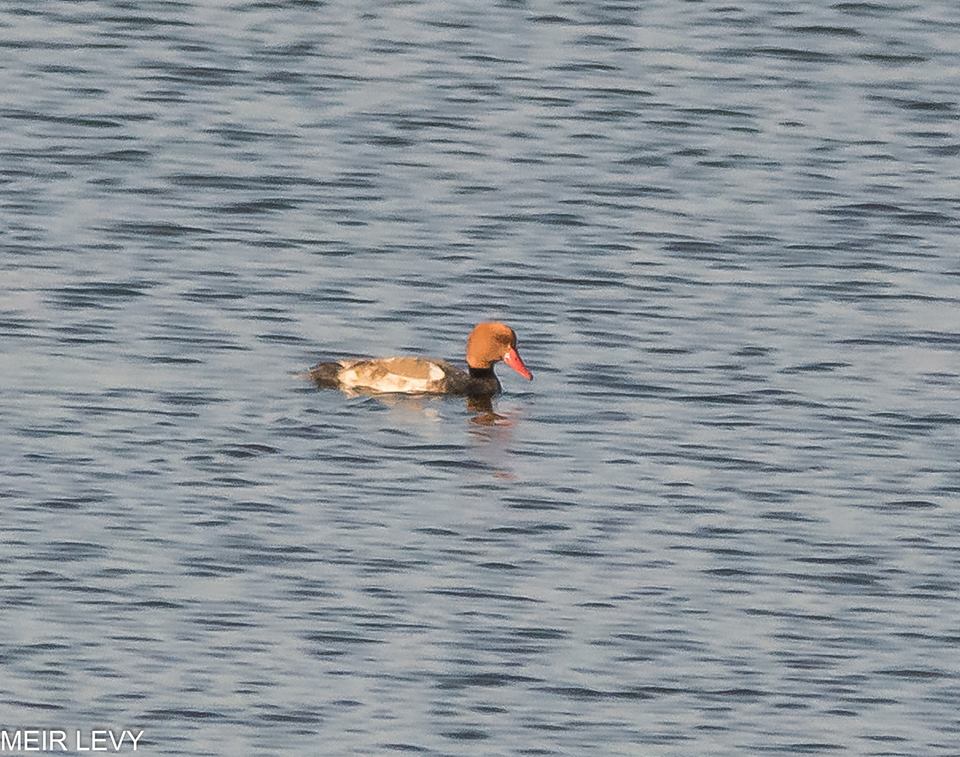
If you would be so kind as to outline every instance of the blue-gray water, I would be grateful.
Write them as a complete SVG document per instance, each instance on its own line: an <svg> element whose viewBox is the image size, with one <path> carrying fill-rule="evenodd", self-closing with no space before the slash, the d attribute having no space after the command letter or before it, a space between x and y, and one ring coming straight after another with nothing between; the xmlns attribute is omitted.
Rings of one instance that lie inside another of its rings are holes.
<svg viewBox="0 0 960 757"><path fill-rule="evenodd" d="M954 0L909 4L838 2L818 9L779 3L394 3L362 12L351 2L90 2L6 2L0 10L0 461L0 724L5 728L143 728L142 754L698 755L791 754L954 755L960 753L960 316L960 13ZM410 351L460 359L469 327L491 317L511 323L536 381L529 385L505 368L492 426L455 399L379 400L317 390L292 374L325 357Z"/></svg>

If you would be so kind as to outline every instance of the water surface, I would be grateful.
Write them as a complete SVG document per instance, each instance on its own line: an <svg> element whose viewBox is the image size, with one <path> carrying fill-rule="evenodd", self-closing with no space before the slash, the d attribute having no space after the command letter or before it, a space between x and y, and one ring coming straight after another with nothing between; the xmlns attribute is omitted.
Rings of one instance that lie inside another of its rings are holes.
<svg viewBox="0 0 960 757"><path fill-rule="evenodd" d="M722 7L684 3L447 4L411 1L365 11L340 2L90 2L9 5L1 11L0 296L3 539L0 543L0 711L3 728L143 728L145 754L953 754L960 753L958 453L960 158L959 17L953 3L841 3L801 11L757 1ZM377 399L317 390L292 374L325 357L412 351L459 360L471 325L492 317L512 324L536 380L530 385L504 369L495 420L452 398Z"/></svg>

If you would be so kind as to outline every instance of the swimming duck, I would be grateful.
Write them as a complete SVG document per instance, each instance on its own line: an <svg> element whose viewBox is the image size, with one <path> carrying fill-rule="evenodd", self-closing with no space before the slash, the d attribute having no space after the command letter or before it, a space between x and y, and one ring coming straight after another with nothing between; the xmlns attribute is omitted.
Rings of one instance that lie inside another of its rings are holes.
<svg viewBox="0 0 960 757"><path fill-rule="evenodd" d="M475 326L467 339L466 354L467 370L465 371L445 360L407 356L322 362L311 368L307 374L318 386L339 388L344 390L378 393L438 394L466 395L474 397L491 396L502 389L493 369L494 364L501 360L526 379L531 381L533 377L518 353L516 333L508 326L498 322L484 322Z"/></svg>

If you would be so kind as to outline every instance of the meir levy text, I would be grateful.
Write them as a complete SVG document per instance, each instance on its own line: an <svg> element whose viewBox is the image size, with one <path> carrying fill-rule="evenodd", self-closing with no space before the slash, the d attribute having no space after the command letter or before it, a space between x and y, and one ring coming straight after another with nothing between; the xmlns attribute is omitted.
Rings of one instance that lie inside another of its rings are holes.
<svg viewBox="0 0 960 757"><path fill-rule="evenodd" d="M57 751L92 752L119 752L125 750L137 751L144 731L99 729L86 730L76 729L71 730L51 729L1 729L0 734L0 752L53 752Z"/></svg>

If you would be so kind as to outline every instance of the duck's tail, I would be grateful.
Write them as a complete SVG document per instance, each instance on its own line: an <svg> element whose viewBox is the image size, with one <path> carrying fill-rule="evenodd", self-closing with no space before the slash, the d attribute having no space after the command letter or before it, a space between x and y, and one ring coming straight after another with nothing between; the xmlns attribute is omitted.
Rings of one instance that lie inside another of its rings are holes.
<svg viewBox="0 0 960 757"><path fill-rule="evenodd" d="M337 362L321 362L312 367L308 370L294 374L299 377L311 380L319 387L324 387L335 388L339 386L339 380L338 376L343 367L341 363Z"/></svg>

